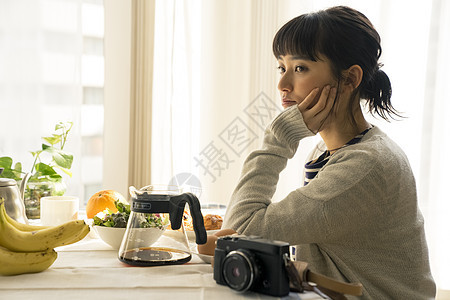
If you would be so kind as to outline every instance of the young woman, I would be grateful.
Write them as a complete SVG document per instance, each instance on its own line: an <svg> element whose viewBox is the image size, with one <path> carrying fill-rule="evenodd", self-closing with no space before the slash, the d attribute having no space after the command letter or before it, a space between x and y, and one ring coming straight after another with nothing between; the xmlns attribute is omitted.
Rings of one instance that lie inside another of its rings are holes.
<svg viewBox="0 0 450 300"><path fill-rule="evenodd" d="M377 127L366 122L359 103L366 100L371 111L386 119L396 114L390 102L391 90L389 78L380 68L379 58L381 54L380 37L369 20L362 13L347 7L334 7L325 10L300 16L290 21L279 30L274 39L273 52L278 61L281 77L278 86L284 111L276 117L266 131L262 148L251 153L245 161L240 180L229 203L223 226L240 234L261 236L265 238L285 241L297 246L297 260L307 261L312 270L345 282L360 282L363 286L363 299L429 299L435 297L435 284L430 272L427 245L425 240L423 219L418 208L415 180L406 156L399 146ZM272 202L280 173L298 149L299 141L318 132L324 141L315 150L310 161L305 166L305 183L279 202Z"/></svg>

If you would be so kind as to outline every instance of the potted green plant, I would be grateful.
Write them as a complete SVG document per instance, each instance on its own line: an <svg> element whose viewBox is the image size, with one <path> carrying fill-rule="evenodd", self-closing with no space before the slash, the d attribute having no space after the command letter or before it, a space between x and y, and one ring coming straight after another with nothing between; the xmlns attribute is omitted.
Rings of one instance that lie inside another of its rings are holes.
<svg viewBox="0 0 450 300"><path fill-rule="evenodd" d="M49 196L64 195L66 188L63 178L57 171L61 171L71 177L70 169L73 161L73 155L64 150L68 135L73 126L73 122L58 122L55 127L55 131L50 137L42 137L43 142L40 150L30 152L34 156L34 161L30 171L31 175L27 183L24 195L24 200L27 217L30 219L40 218L40 197ZM23 179L26 173L22 169L22 165L19 161L13 165L13 159L10 157L0 157L0 168L4 169L0 177L12 178L19 182Z"/></svg>

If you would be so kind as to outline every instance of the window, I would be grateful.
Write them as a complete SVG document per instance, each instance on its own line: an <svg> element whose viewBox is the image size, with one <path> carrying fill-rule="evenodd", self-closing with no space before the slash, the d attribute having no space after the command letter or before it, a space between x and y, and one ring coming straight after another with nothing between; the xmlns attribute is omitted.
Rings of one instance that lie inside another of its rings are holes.
<svg viewBox="0 0 450 300"><path fill-rule="evenodd" d="M0 5L0 64L0 97L2 133L0 137L0 156L11 156L15 162L22 162L24 172L29 172L33 162L30 152L40 149L43 136L48 136L52 134L56 123L60 121L72 121L74 125L70 133L65 150L74 154L74 161L71 169L73 176L62 175L67 186L66 194L78 196L82 200L79 206L83 208L90 195L102 187L103 104L104 61L103 54L104 11L102 0L72 0L68 1L54 0L1 0Z"/></svg>

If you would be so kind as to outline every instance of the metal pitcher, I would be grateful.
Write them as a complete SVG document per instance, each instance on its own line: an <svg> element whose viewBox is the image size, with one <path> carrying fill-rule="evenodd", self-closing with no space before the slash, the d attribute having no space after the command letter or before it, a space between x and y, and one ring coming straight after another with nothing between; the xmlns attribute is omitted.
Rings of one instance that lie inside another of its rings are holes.
<svg viewBox="0 0 450 300"><path fill-rule="evenodd" d="M24 193L27 182L31 174L27 173L22 180L20 184L20 189L17 183L14 179L4 178L0 178L0 198L4 198L4 202L6 211L9 216L19 222L26 224L28 224L28 219L25 212L24 197Z"/></svg>

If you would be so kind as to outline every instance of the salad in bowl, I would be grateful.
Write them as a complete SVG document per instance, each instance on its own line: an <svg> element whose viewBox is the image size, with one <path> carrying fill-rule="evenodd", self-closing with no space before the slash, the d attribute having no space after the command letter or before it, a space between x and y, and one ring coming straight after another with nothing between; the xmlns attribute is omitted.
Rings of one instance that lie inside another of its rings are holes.
<svg viewBox="0 0 450 300"><path fill-rule="evenodd" d="M97 214L93 219L93 227L101 239L115 249L119 249L131 213L130 209L130 205L116 200L115 205L118 211L113 213L111 210L107 209ZM140 214L135 225L136 230L145 232L147 242L152 243L160 237L170 223L168 217L164 214Z"/></svg>

